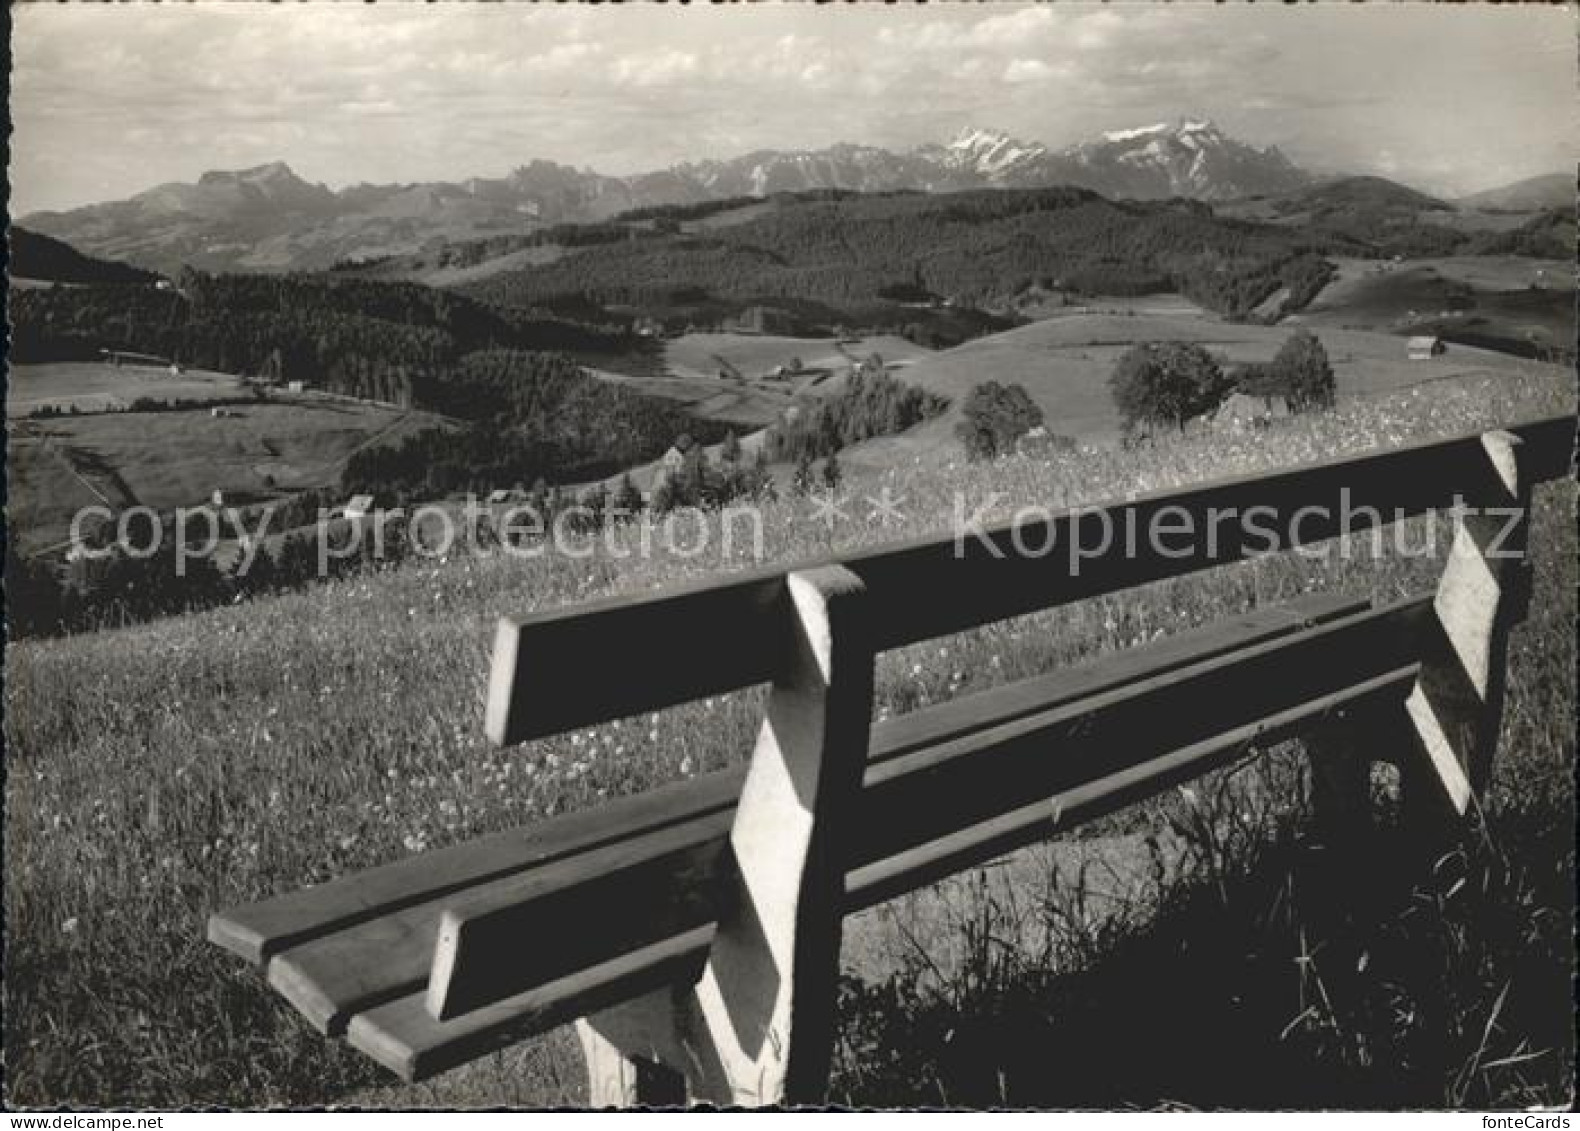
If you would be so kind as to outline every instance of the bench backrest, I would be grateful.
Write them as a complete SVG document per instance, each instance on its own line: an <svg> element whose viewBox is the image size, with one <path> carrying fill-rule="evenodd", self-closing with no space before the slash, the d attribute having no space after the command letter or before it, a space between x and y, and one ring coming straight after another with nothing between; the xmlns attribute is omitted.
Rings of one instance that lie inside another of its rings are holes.
<svg viewBox="0 0 1580 1131"><path fill-rule="evenodd" d="M835 564L852 572L867 589L873 647L881 651L1046 609L1368 528L1371 511L1388 521L1452 507L1456 501L1504 500L1509 494L1489 460L1480 434L1144 495L1129 501L1072 508L1023 523L1005 522L962 537L933 537L846 557L749 572L726 580L678 587L656 595L612 598L576 607L502 620L497 633L484 725L493 742L509 745L770 681L781 668L790 622L786 584L788 575ZM1574 421L1560 416L1507 429L1521 441L1523 473L1530 483L1568 475L1574 443ZM1185 514L1197 532L1216 528L1215 536L1125 542L1124 532L1145 530ZM1104 545L1103 531L1112 531L1105 551L1087 556L1072 570L1066 548ZM1213 522L1213 515L1255 516L1252 522ZM1053 546L1043 557L1020 550Z"/></svg>

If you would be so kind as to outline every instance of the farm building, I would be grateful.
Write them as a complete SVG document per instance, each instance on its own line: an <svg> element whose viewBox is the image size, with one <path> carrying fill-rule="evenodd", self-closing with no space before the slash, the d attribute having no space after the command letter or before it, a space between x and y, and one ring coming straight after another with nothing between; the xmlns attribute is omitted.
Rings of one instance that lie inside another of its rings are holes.
<svg viewBox="0 0 1580 1131"><path fill-rule="evenodd" d="M497 489L490 492L487 498L487 503L491 505L500 505L512 502L518 497L518 492L508 489Z"/></svg>
<svg viewBox="0 0 1580 1131"><path fill-rule="evenodd" d="M687 456L694 445L694 441L688 436L683 435L665 452L658 462L661 471L673 473L679 471L684 464Z"/></svg>
<svg viewBox="0 0 1580 1131"><path fill-rule="evenodd" d="M1408 338L1407 351L1409 360L1430 360L1446 352L1446 346L1442 339L1433 335L1419 335Z"/></svg>
<svg viewBox="0 0 1580 1131"><path fill-rule="evenodd" d="M287 391L294 393L300 393L305 391L305 383L301 380L292 380L287 383Z"/></svg>
<svg viewBox="0 0 1580 1131"><path fill-rule="evenodd" d="M372 495L360 494L352 497L344 506L341 511L343 517L353 520L358 520L368 517L373 510L374 500Z"/></svg>
<svg viewBox="0 0 1580 1131"><path fill-rule="evenodd" d="M1270 420L1290 416L1290 411L1286 399L1279 396L1254 396L1243 393L1235 393L1228 397L1211 415L1211 424L1217 430L1238 431L1265 426Z"/></svg>
<svg viewBox="0 0 1580 1131"><path fill-rule="evenodd" d="M168 367L172 365L170 359L153 355L121 350L116 350L101 348L99 352L103 361L107 364L114 366L126 365Z"/></svg>

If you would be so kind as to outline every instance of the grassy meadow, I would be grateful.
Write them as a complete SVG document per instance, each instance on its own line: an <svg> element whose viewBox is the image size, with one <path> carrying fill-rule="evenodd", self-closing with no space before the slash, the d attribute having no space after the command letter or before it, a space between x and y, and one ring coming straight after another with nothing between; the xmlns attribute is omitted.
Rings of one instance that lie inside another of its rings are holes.
<svg viewBox="0 0 1580 1131"><path fill-rule="evenodd" d="M901 436L883 438L851 453L846 465L887 466L914 458L939 464L954 458L958 445L954 431L965 396L988 373L1001 382L1020 382L1043 410L1048 431L1092 441L1113 441L1122 427L1107 383L1119 359L1134 343L1150 341L1191 341L1202 345L1227 365L1269 361L1291 333L1291 327L1228 323L1161 308L1121 307L1049 318L913 360L899 375L906 381L951 399L954 408ZM1409 362L1404 340L1387 333L1324 327L1319 334L1330 358L1340 400L1386 394L1418 385L1522 373L1532 367L1506 355L1458 346L1430 362Z"/></svg>
<svg viewBox="0 0 1580 1131"><path fill-rule="evenodd" d="M205 504L218 489L236 504L273 497L281 493L335 484L347 456L365 445L388 442L442 420L430 413L308 394L298 397L279 395L266 402L232 406L225 417L214 418L206 406L165 411L97 412L12 423L8 516L13 535L26 550L56 544L68 538L71 520L82 506L107 500L118 508L143 504L162 511ZM158 382L148 382L146 395L165 398Z"/></svg>
<svg viewBox="0 0 1580 1131"><path fill-rule="evenodd" d="M171 402L201 402L244 394L240 380L232 375L191 369L174 378L165 368L146 366L111 366L101 362L55 362L7 366L6 416L19 418L44 407L88 412L124 409L136 398L149 397Z"/></svg>
<svg viewBox="0 0 1580 1131"><path fill-rule="evenodd" d="M715 540L704 556L637 558L619 541L586 560L464 557L419 563L198 615L72 638L14 644L6 652L6 1099L11 1105L547 1104L581 1099L580 1060L563 1030L415 1088L399 1087L345 1047L323 1041L265 988L261 975L203 941L208 912L743 760L756 730L761 692L718 697L505 751L481 736L484 681L494 618L711 575L753 563ZM1288 758L1221 775L1078 832L1077 842L1128 853L1138 878L1110 907L1090 908L1058 845L1016 857L1014 885L986 868L865 914L850 925L832 1099L848 1103L1512 1106L1566 1103L1570 1079L1575 570L1574 490L1556 483L1539 490L1532 539L1539 581L1530 619L1517 633L1499 769L1479 838L1431 870L1392 877L1385 854L1335 874L1298 839L1300 780ZM809 520L806 500L787 498L766 508L765 558L785 563L949 527L954 497L1057 506L1481 429L1574 408L1571 385L1551 370L1513 370L1344 402L1333 413L1233 436L1177 436L1132 453L1098 446L983 465L906 462L852 485L858 495L893 489L905 518L881 523L857 499L831 528ZM1440 562L1335 556L1267 558L918 645L880 658L876 709L882 717L1153 639L1260 604L1331 588L1388 598L1431 588Z"/></svg>

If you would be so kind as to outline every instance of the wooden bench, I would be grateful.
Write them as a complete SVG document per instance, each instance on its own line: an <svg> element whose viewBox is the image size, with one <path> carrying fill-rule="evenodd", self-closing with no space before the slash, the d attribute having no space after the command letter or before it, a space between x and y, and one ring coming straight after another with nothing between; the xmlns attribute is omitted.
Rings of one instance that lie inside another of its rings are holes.
<svg viewBox="0 0 1580 1131"><path fill-rule="evenodd" d="M593 1105L691 1100L749 1104L818 1100L827 1081L841 917L1183 781L1246 750L1298 733L1310 735L1321 814L1334 821L1363 819L1370 762L1402 757L1353 723L1391 717L1413 738L1402 766L1408 800L1437 819L1465 813L1491 770L1508 630L1522 610L1524 528L1531 483L1566 471L1573 425L1554 421L1056 515L1032 532L999 527L977 538L924 541L786 572L766 571L661 594L501 622L485 723L492 739L508 745L764 682L773 686L750 766L718 772L213 915L209 939L264 968L270 983L324 1034L342 1037L407 1080L421 1079L574 1019L587 1054ZM1454 547L1437 593L1380 606L1330 594L1262 608L1138 648L871 725L873 661L878 651L1340 533L1342 520L1310 509L1336 506L1343 486L1350 507L1416 515L1464 500L1517 516L1458 515ZM1082 564L1005 552L1051 535L1061 546L1099 516L1142 519L1170 505L1203 516L1213 507L1270 507L1284 536L1260 548L1232 530L1181 555L1146 547ZM1514 557L1487 553L1499 537Z"/></svg>

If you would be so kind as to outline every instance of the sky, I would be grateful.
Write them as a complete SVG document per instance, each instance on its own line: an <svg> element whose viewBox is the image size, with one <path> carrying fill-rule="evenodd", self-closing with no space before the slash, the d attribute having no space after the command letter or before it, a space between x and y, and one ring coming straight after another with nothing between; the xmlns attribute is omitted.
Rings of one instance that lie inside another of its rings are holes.
<svg viewBox="0 0 1580 1131"><path fill-rule="evenodd" d="M860 5L772 2L754 5L264 4L202 1L190 4L28 5L13 8L11 214L126 197L156 184L284 159L300 176L332 186L498 176L536 157L617 175L767 148L814 148L845 141L903 149L948 138L966 125L993 128L1058 148L1101 132L1187 116L1211 118L1237 138L1281 149L1312 170L1382 173L1436 193L1460 194L1574 166L1579 154L1575 7L1398 4L1275 6L1127 3Z"/></svg>

